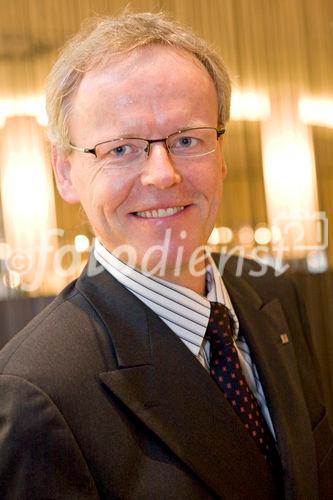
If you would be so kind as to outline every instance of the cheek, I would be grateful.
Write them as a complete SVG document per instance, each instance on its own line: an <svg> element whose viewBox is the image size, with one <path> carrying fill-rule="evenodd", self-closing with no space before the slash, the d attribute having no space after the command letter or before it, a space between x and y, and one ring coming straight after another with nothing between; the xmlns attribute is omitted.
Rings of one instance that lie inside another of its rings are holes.
<svg viewBox="0 0 333 500"><path fill-rule="evenodd" d="M219 206L220 206L223 188L223 174L222 169L220 165L216 164L210 171L208 171L206 176L204 180L205 192L206 197L210 206L212 210L218 210Z"/></svg>
<svg viewBox="0 0 333 500"><path fill-rule="evenodd" d="M209 188L207 188L207 210L206 229L206 233L207 239L212 230L218 218L221 205L223 188L223 180L221 175L216 175L218 176L214 176L214 182L210 183Z"/></svg>
<svg viewBox="0 0 333 500"><path fill-rule="evenodd" d="M219 204L221 201L222 194L223 190L223 184L224 176L223 176L221 167L219 167L218 174L216 175L214 184L212 190L213 188L214 195L213 195L217 200Z"/></svg>
<svg viewBox="0 0 333 500"><path fill-rule="evenodd" d="M125 202L131 190L132 181L129 177L114 170L110 170L99 168L92 169L90 165L90 169L86 169L86 175L82 175L82 169L80 173L76 171L73 177L73 183L80 197L80 200L86 211L94 212L103 210L109 212L118 208L121 204Z"/></svg>

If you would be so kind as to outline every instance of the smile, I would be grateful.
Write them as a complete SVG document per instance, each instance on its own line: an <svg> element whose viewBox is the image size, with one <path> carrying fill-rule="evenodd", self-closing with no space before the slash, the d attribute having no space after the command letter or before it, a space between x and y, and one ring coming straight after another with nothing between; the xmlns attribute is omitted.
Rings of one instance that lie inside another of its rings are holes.
<svg viewBox="0 0 333 500"><path fill-rule="evenodd" d="M184 206L180 206L178 207L162 208L155 210L144 211L136 212L134 214L139 217L146 218L161 218L171 216L175 214L184 210Z"/></svg>

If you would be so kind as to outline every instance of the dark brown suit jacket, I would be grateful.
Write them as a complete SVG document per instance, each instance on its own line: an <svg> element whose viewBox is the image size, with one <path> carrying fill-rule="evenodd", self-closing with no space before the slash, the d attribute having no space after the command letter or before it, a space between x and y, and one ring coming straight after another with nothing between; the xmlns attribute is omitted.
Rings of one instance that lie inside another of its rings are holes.
<svg viewBox="0 0 333 500"><path fill-rule="evenodd" d="M0 354L0 498L4 500L43 499L229 499L288 499L311 500L332 498L333 443L309 351L308 329L301 302L292 284L284 277L274 278L271 271L260 279L248 274L256 265L247 262L241 278L235 277L235 258L226 264L224 278L263 384L276 433L284 474L279 486L231 407L207 372L183 344L158 317L105 271L92 277L85 272L6 346ZM281 343L280 334L288 334L289 343Z"/></svg>

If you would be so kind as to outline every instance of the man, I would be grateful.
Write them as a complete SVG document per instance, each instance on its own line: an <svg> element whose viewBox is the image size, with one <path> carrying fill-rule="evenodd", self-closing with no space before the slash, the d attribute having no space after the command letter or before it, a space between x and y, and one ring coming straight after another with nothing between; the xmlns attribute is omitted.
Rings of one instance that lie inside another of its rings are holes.
<svg viewBox="0 0 333 500"><path fill-rule="evenodd" d="M301 303L292 285L284 277L274 278L271 272L260 278L250 275L257 265L246 261L241 278L235 276L235 260L227 261L222 279L205 246L218 214L226 169L222 149L222 137L229 114L230 82L222 62L203 40L160 14L145 13L100 20L75 37L64 50L51 73L48 85L48 109L54 171L61 196L69 203L81 203L97 237L93 256L82 276L62 292L55 301L10 342L0 355L0 451L1 499L114 499L192 499L215 498L238 499L308 499L329 498L332 491L333 444L308 348L309 336Z"/></svg>

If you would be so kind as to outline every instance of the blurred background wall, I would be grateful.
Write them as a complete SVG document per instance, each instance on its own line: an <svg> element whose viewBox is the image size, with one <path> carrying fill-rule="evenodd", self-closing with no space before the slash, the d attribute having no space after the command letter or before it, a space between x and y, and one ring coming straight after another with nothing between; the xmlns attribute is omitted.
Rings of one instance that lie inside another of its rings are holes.
<svg viewBox="0 0 333 500"><path fill-rule="evenodd" d="M229 170L221 213L210 240L211 247L259 258L280 270L290 269L305 298L313 328L313 339L325 380L325 395L332 408L333 368L333 282L332 278L333 248L331 244L333 209L333 3L329 0L166 0L36 0L0 0L0 297L4 300L15 297L16 312L22 296L37 297L55 294L82 269L92 242L92 234L80 207L67 205L59 198L53 183L45 131L46 120L43 95L46 77L63 43L79 28L82 21L89 16L120 13L128 4L131 11L167 11L180 21L191 26L217 48L230 70L233 82L232 118L225 137L226 156ZM6 305L7 317L6 338L19 326ZM18 322L25 322L29 314L25 313L14 315Z"/></svg>

